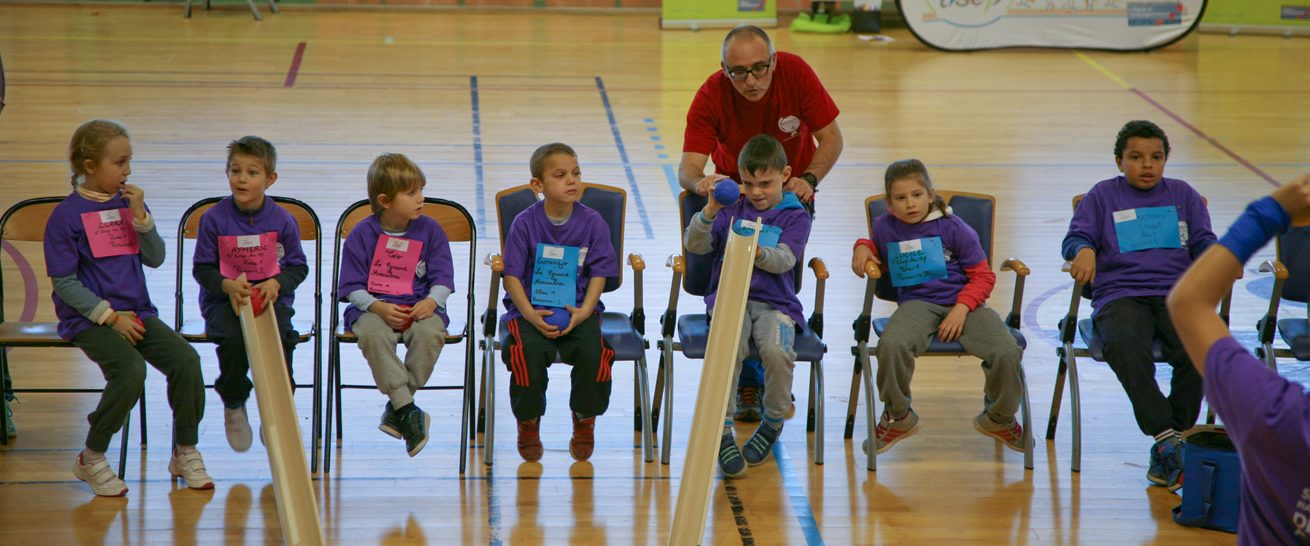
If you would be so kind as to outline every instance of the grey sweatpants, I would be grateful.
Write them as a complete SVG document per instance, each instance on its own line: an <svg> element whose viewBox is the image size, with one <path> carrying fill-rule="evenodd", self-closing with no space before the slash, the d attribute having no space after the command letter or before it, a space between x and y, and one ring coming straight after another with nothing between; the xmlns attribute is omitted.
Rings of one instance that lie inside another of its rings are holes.
<svg viewBox="0 0 1310 546"><path fill-rule="evenodd" d="M426 384L432 373L440 353L444 346L447 329L439 315L434 315L426 319L413 322L406 332L396 332L378 315L364 312L351 327L358 338L358 344L371 370L376 385L391 401L393 408L398 409L413 402L413 394ZM403 342L407 349L404 361L400 360L396 352L397 345Z"/></svg>
<svg viewBox="0 0 1310 546"><path fill-rule="evenodd" d="M781 421L790 408L794 366L796 355L794 351L795 323L790 317L766 303L748 300L746 306L733 377L731 384L736 385L742 372L742 361L749 356L749 341L754 338L764 369L765 381L764 402L765 416L774 421ZM732 419L736 410L735 396L728 396L726 419Z"/></svg>
<svg viewBox="0 0 1310 546"><path fill-rule="evenodd" d="M917 357L925 352L940 324L952 307L917 300L901 304L890 318L876 349L877 363L877 380L880 398L892 416L902 416L911 406L911 382ZM1017 412L1022 395L1019 371L1023 352L997 313L983 304L967 314L959 341L965 350L983 360L982 367L985 375L984 394L984 409L994 423L1010 423Z"/></svg>

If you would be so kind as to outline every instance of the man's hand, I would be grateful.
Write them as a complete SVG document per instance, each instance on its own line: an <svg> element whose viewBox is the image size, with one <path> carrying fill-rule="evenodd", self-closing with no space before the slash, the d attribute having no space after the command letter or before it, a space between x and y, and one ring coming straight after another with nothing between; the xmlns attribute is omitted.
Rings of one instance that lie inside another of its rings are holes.
<svg viewBox="0 0 1310 546"><path fill-rule="evenodd" d="M713 191L715 185L721 180L728 179L728 177L721 174L713 173L702 178L695 186L695 193L702 196L709 196ZM710 201L712 202L715 200L711 198Z"/></svg>
<svg viewBox="0 0 1310 546"><path fill-rule="evenodd" d="M815 192L814 188L803 178L791 177L784 186L784 191L790 191L796 194L797 198L803 202L808 202L812 200Z"/></svg>

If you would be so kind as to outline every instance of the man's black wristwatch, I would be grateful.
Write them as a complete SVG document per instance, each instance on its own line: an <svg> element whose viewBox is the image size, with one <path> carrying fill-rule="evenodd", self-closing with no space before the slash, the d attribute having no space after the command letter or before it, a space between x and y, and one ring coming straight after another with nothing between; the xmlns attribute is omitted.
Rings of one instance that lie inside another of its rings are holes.
<svg viewBox="0 0 1310 546"><path fill-rule="evenodd" d="M802 179L806 181L810 185L812 189L817 191L818 178L814 174L810 172L806 172L799 176Z"/></svg>

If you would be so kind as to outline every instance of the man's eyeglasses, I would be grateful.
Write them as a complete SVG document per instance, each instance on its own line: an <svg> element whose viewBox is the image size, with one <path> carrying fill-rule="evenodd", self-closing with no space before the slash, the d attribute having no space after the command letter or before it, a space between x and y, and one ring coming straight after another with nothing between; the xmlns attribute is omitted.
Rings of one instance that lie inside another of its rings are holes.
<svg viewBox="0 0 1310 546"><path fill-rule="evenodd" d="M745 80L748 75L752 75L759 79L766 75L770 69L774 60L772 55L768 62L756 64L748 68L744 67L725 67L725 72L732 80L741 81Z"/></svg>

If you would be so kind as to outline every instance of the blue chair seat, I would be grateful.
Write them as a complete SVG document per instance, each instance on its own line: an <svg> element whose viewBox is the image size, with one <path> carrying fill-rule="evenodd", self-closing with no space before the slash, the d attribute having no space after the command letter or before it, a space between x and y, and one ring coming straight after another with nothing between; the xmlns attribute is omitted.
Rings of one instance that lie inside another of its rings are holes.
<svg viewBox="0 0 1310 546"><path fill-rule="evenodd" d="M1280 336L1289 346L1295 358L1300 361L1310 360L1310 329L1305 318L1286 318L1277 321L1277 326Z"/></svg>
<svg viewBox="0 0 1310 546"><path fill-rule="evenodd" d="M696 359L704 359L709 331L709 325L708 314L690 314L678 317L677 327L681 351L687 358ZM797 337L793 348L797 355L796 360L806 362L821 361L827 349L825 344L807 325L803 325L803 332ZM753 340L749 344L750 352L749 358L758 359L758 350Z"/></svg>
<svg viewBox="0 0 1310 546"><path fill-rule="evenodd" d="M943 342L934 334L927 349L927 353L968 353L958 341L948 342ZM882 336L890 317L875 319L872 322L873 328L878 337ZM1027 344L1026 339L1020 331L1013 328L1007 328L1021 349L1026 349Z"/></svg>
<svg viewBox="0 0 1310 546"><path fill-rule="evenodd" d="M1092 319L1083 319L1078 322L1078 329L1080 336L1086 345L1090 355L1094 360L1103 362L1105 361L1104 354L1105 342L1096 331ZM1163 355L1163 343L1159 338L1155 338L1152 344L1152 354L1154 362L1165 362L1166 360Z"/></svg>
<svg viewBox="0 0 1310 546"><path fill-rule="evenodd" d="M626 315L615 312L602 312L601 317L601 334L615 352L614 361L634 361L643 357L646 347L645 339L634 328ZM501 347L508 347L508 314L502 314L499 318L499 342ZM560 362L558 355L555 362Z"/></svg>

